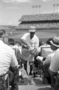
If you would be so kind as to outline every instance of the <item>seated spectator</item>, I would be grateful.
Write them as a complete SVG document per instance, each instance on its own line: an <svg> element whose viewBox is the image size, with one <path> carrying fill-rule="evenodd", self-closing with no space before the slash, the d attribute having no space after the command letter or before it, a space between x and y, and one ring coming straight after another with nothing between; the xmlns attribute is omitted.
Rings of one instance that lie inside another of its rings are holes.
<svg viewBox="0 0 59 90"><path fill-rule="evenodd" d="M13 39L14 38L9 38L9 47L10 45L13 50L17 59L18 63L20 66L21 69L22 67L22 62L21 58L22 50L21 43L20 42ZM19 79L20 77L22 81L23 80L22 73L20 69L20 71L21 75L19 75Z"/></svg>
<svg viewBox="0 0 59 90"><path fill-rule="evenodd" d="M13 74L14 76L11 82L11 85L12 89L11 90L15 89L13 90L15 90L17 85L16 81L13 80L17 80L18 76L16 79L16 75L18 75L18 68L19 66L16 58L14 53L13 49L8 46L8 45L3 42L3 37L2 39L4 32L3 32L1 33L0 34L0 76L2 76L8 72L10 67L12 68Z"/></svg>
<svg viewBox="0 0 59 90"><path fill-rule="evenodd" d="M1 62L2 64L1 65L3 65L4 68L3 69L1 69L1 74L2 72L4 73L2 75L4 75L8 71L10 77L9 78L10 78L10 85L11 85L11 90L15 90L17 88L18 89L18 85L17 86L18 78L19 78L19 65L18 65L18 61L17 60L15 54L12 48L10 48L10 46L6 45L9 44L8 41L9 38L7 37L7 40L6 41L7 41L7 43L4 42L4 36L5 36L5 33L0 34L1 36L0 36L1 38L0 39L1 44L0 44L2 47L1 47L1 52L2 54L1 55L3 54L3 57L6 57L3 59L3 63ZM13 40L10 40L10 41L13 41ZM4 64L4 62L7 62ZM12 42L14 44L14 42ZM2 49L2 48L4 48ZM5 52L5 51L7 51ZM1 58L2 59L2 57ZM7 69L5 70L5 69ZM3 42L3 43L2 43ZM3 52L3 53L2 52ZM3 70L3 71L2 71Z"/></svg>
<svg viewBox="0 0 59 90"><path fill-rule="evenodd" d="M59 70L59 37L55 37L50 41L51 47L51 49L54 51L51 55L47 56L47 57L45 61L41 61L43 62L43 65L49 64L49 72L51 79L52 87L53 89L55 84L55 80L54 76L57 75L57 74ZM56 90L57 90L57 89L56 88Z"/></svg>
<svg viewBox="0 0 59 90"><path fill-rule="evenodd" d="M4 34L2 38L4 43L8 45L8 41L9 37L8 35Z"/></svg>
<svg viewBox="0 0 59 90"><path fill-rule="evenodd" d="M20 41L15 41L15 43L14 47L19 49L19 52L22 53L22 46Z"/></svg>
<svg viewBox="0 0 59 90"><path fill-rule="evenodd" d="M22 66L21 64L22 64L21 58L20 57L22 53L22 47L20 46L20 42L18 41L16 41L14 46L12 47L14 51L15 49L15 54L17 58L19 64Z"/></svg>
<svg viewBox="0 0 59 90"><path fill-rule="evenodd" d="M50 41L54 38L49 38L46 42L47 45L50 45Z"/></svg>
<svg viewBox="0 0 59 90"><path fill-rule="evenodd" d="M20 45L19 47L20 43L21 42L16 41L12 38L8 38L10 39L8 40L9 46L11 46L14 51L15 54L19 64L21 63L20 54L21 56L21 49L22 49Z"/></svg>
<svg viewBox="0 0 59 90"><path fill-rule="evenodd" d="M13 45L14 47L15 42L13 38L9 38L8 43L8 45L12 47Z"/></svg>

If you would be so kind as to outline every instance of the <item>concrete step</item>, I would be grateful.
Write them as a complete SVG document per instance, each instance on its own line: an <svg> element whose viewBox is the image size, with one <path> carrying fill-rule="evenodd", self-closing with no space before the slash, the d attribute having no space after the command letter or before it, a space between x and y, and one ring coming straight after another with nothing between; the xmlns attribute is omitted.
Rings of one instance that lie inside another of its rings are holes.
<svg viewBox="0 0 59 90"><path fill-rule="evenodd" d="M51 86L47 85L43 85L39 86L31 85L27 84L29 85L20 85L18 86L18 90L51 90Z"/></svg>

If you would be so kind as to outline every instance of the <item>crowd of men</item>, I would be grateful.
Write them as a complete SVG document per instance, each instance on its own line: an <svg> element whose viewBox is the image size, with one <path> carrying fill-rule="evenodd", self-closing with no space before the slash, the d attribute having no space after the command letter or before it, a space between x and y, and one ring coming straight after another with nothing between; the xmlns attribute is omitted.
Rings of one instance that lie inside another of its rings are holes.
<svg viewBox="0 0 59 90"><path fill-rule="evenodd" d="M39 40L37 36L35 35L35 31L34 27L29 28L31 29L30 33L24 35L20 40L20 43L19 41L15 41L14 39L9 37L6 33L5 31L1 31L0 34L0 52L1 50L0 55L0 76L2 76L6 74L7 73L9 73L10 79L11 90L15 90L19 88L18 87L17 83L19 79L19 68L21 67L22 69L22 61L24 61L24 58L22 56L24 49L22 52L22 48L26 48L25 52L28 48L30 56L29 56L28 60L29 59L27 62L25 59L24 68L26 68L27 73L30 74L28 72L29 68L28 70L26 66L30 66L29 65L29 60L34 61L33 60L35 59L33 59L35 54L36 54L38 46L39 46ZM34 39L33 37L34 35ZM26 65L25 64L26 62Z"/></svg>
<svg viewBox="0 0 59 90"><path fill-rule="evenodd" d="M18 85L17 84L19 80L19 69L23 67L22 66L24 63L24 68L29 76L29 74L33 74L34 70L34 66L33 64L35 61L35 64L39 64L39 60L41 62L42 66L47 65L49 65L48 71L49 75L49 79L51 80L51 85L54 90L55 80L54 76L57 76L57 74L59 70L59 48L58 50L59 46L59 37L56 37L49 39L49 41L43 45L40 45L40 43L39 39L35 33L36 31L34 26L32 26L29 28L29 32L24 34L20 39L21 40L17 41L12 38L8 37L8 35L5 35L7 34L3 31L0 32L0 76L2 76L6 74L7 73L9 73L10 79L11 90L14 90L18 89ZM41 56L41 48L44 46L48 46L48 44L53 52L46 57L45 58Z"/></svg>

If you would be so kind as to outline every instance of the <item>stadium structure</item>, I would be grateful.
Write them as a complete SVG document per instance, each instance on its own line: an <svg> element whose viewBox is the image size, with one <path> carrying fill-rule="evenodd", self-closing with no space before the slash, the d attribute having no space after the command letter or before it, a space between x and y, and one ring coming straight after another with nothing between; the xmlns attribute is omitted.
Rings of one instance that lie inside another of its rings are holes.
<svg viewBox="0 0 59 90"><path fill-rule="evenodd" d="M46 29L59 29L59 14L57 13L53 13L49 14L40 14L36 15L38 14L34 15L24 15L19 19L19 23L20 22L18 27L17 30L27 30L29 27L30 26L32 25L36 27L37 30L39 30L43 29L41 30Z"/></svg>
<svg viewBox="0 0 59 90"><path fill-rule="evenodd" d="M23 15L19 20L19 25L17 26L4 26L0 27L0 30L2 27L3 31L5 29L9 34L9 36L11 36L16 39L17 39L21 38L24 33L28 31L29 27L32 25L36 27L37 31L36 33L38 37L42 40L47 40L49 38L56 36L56 35L59 36L59 13L52 13L48 14L39 14L27 15Z"/></svg>

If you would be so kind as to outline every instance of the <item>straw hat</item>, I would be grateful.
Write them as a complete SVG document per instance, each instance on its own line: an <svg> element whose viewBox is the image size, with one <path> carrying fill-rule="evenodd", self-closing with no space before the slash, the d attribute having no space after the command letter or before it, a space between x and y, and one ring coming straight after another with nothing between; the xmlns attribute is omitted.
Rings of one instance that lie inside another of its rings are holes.
<svg viewBox="0 0 59 90"><path fill-rule="evenodd" d="M54 37L50 42L50 44L56 47L59 47L59 37Z"/></svg>

